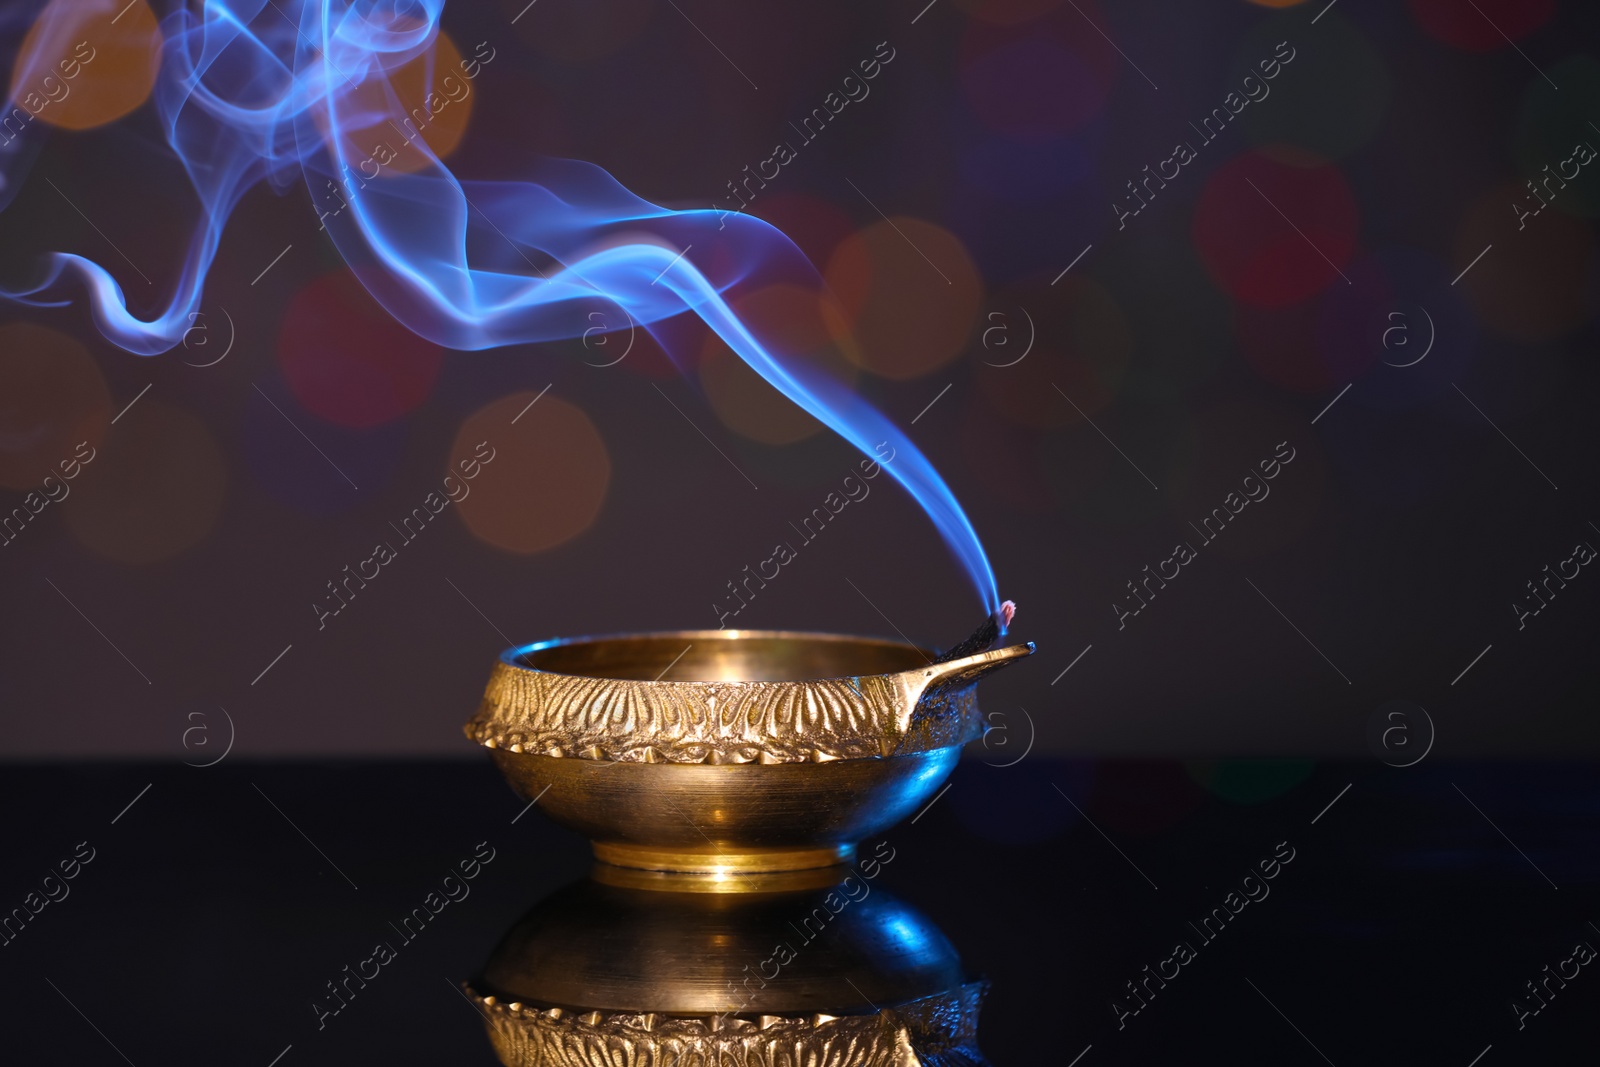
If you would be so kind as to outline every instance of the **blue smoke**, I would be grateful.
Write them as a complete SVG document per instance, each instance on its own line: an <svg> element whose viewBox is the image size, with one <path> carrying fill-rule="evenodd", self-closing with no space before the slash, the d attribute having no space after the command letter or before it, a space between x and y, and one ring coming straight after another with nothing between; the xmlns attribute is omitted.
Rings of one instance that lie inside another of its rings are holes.
<svg viewBox="0 0 1600 1067"><path fill-rule="evenodd" d="M75 285L86 291L95 324L109 340L137 355L157 355L177 345L193 320L227 220L243 194L262 181L283 193L303 181L341 255L372 295L405 326L441 346L467 350L576 337L593 325L592 310L611 303L661 339L668 319L691 311L781 393L870 457L880 442L892 443L897 459L885 469L920 503L968 574L989 612L999 608L995 579L980 541L962 507L924 455L879 411L805 359L784 358L757 337L724 298L732 286L814 271L793 243L770 225L746 215L662 208L634 196L599 167L572 160L542 160L520 169L518 181L459 180L417 136L405 139L426 158L424 167L405 174L350 151L353 136L377 129L403 137L415 121L395 95L389 78L404 64L432 54L444 0L202 0L164 16L162 70L153 95L166 138L199 201L200 213L182 270L162 311L146 321L131 313L120 285L100 263L71 253L51 253L37 285L0 294L24 303L58 307ZM0 208L13 196L23 154L0 155ZM77 0L78 8L119 6L118 0Z"/></svg>

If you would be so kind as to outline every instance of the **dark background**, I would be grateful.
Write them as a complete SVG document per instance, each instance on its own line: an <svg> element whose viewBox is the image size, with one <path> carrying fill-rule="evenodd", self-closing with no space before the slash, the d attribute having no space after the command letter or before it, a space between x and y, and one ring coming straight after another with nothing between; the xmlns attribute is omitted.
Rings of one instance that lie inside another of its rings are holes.
<svg viewBox="0 0 1600 1067"><path fill-rule="evenodd" d="M707 207L884 40L896 57L752 205L787 228L830 278L872 304L857 386L925 448L972 516L1037 657L985 683L985 705L1046 752L1366 755L1368 719L1391 699L1427 708L1442 756L1595 752L1594 593L1586 570L1520 632L1511 605L1529 580L1599 537L1594 499L1594 167L1518 231L1519 183L1600 138L1595 9L1577 3L1308 3L1291 6L1050 3L745 4L741 2L540 3L452 4L443 22L464 53L491 41L453 168L465 177L503 173L528 150L593 160L641 195L677 207ZM849 473L856 456L826 431L783 446L751 439L806 427L714 350L686 381L644 336L625 360L584 342L443 354L396 331L346 279L304 187L251 192L235 213L206 292L207 333L166 355L141 359L100 340L83 308L7 308L0 418L9 510L84 433L98 442L97 460L0 554L0 744L11 757L185 756L184 730L232 719L238 758L297 754L474 755L460 733L499 647L556 634L716 626L715 599ZM104 261L147 315L176 272L195 213L147 105L117 123L81 132L35 128L40 154L0 223L0 282L22 284L52 248ZM884 478L740 614L736 625L905 634L934 645L957 641L983 612L920 509ZM322 631L311 604L444 477L456 437L505 442L474 488L481 514L453 506ZM1119 630L1113 603L1282 441L1297 458L1149 607ZM1283 40L1296 57L1212 144L1189 131ZM1183 138L1199 155L1120 232L1112 204ZM481 536L496 521L505 538L572 535L540 552L506 551ZM871 286L829 261L850 241L869 250ZM513 428L507 418L550 388Z"/></svg>

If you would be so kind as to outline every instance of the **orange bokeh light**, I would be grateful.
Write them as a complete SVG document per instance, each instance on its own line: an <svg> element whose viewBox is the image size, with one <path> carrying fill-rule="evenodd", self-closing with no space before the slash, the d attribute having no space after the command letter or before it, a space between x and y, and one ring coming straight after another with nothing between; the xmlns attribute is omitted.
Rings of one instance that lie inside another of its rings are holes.
<svg viewBox="0 0 1600 1067"><path fill-rule="evenodd" d="M770 384L714 334L709 334L703 348L699 368L700 382L713 409L728 428L750 440L773 445L789 444L810 437L825 427ZM822 373L846 383L853 383L858 372L831 341L816 292L799 286L782 284L766 287L732 302L734 308L755 334L785 362L819 365Z"/></svg>
<svg viewBox="0 0 1600 1067"><path fill-rule="evenodd" d="M953 360L962 352L972 331L982 291L977 270L960 239L942 227L922 219L900 216L873 224L843 240L830 258L824 275L837 300L826 300L823 307L834 333L863 368L882 377L903 380L919 377Z"/></svg>
<svg viewBox="0 0 1600 1067"><path fill-rule="evenodd" d="M486 405L463 422L451 450L450 473L465 470L461 465L478 461L477 476L457 505L463 521L478 539L514 554L532 554L550 549L576 538L596 520L606 495L612 471L608 453L597 428L582 409L557 397L520 391Z"/></svg>
<svg viewBox="0 0 1600 1067"><path fill-rule="evenodd" d="M151 95L159 68L162 39L155 17L145 0L51 0L25 37L13 69L9 93L15 107L4 119L8 135L34 119L59 128L82 130L109 123L135 110Z"/></svg>
<svg viewBox="0 0 1600 1067"><path fill-rule="evenodd" d="M33 490L64 461L70 461L78 444L86 442L95 449L103 442L112 414L110 394L98 366L78 341L53 330L28 322L13 322L0 327L0 486L21 490Z"/></svg>
<svg viewBox="0 0 1600 1067"><path fill-rule="evenodd" d="M444 160L457 148L466 131L475 98L474 79L482 64L478 58L466 61L450 37L441 31L425 51L385 75L375 72L361 82L338 104L342 136L341 155L354 180L369 181L385 174L417 172L433 165L433 157Z"/></svg>

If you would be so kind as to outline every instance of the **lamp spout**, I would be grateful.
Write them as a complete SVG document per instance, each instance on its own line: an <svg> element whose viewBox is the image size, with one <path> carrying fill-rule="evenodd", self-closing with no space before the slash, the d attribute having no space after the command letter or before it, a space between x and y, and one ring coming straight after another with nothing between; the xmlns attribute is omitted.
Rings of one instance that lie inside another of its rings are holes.
<svg viewBox="0 0 1600 1067"><path fill-rule="evenodd" d="M1035 652L1035 643L1027 642L928 665L923 671L906 672L911 691L900 712L898 749L926 734L946 734L964 722L972 736L962 736L962 742L981 735L982 721L976 711L975 686L979 680Z"/></svg>

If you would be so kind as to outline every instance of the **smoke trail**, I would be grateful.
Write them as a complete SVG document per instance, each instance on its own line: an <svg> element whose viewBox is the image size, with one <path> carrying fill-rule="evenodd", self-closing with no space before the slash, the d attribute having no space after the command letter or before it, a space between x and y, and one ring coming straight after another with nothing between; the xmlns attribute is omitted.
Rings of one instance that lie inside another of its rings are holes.
<svg viewBox="0 0 1600 1067"><path fill-rule="evenodd" d="M95 324L108 339L136 355L155 355L176 346L192 321L228 218L244 193L264 181L281 193L304 181L340 254L373 296L406 327L444 347L472 350L580 336L593 322L586 314L611 301L665 343L668 319L693 311L772 386L869 456L878 442L889 441L898 453L890 472L924 508L991 612L1000 606L993 575L976 532L940 475L902 432L863 399L801 358L785 358L756 336L724 299L733 286L814 271L792 242L766 223L742 214L720 220L715 210L668 210L631 194L599 167L573 160L541 160L506 181L459 180L414 131L435 111L431 104L407 114L391 79L406 64L423 63L430 86L443 0L205 0L196 8L178 6L162 19L162 70L153 95L166 138L200 204L184 265L160 311L148 320L131 313L121 287L102 265L80 255L52 252L37 283L1 295L26 303L57 306L75 286L86 292ZM380 138L406 141L423 159L415 170L386 167L355 146ZM63 21L113 9L124 0L54 0L39 18ZM11 186L18 172L0 171Z"/></svg>

